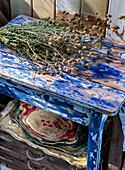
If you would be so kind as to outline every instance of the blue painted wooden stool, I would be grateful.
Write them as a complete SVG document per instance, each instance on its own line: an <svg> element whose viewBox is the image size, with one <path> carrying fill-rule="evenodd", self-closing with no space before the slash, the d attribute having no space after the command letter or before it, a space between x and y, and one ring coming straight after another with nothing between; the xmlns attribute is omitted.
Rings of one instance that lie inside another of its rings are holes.
<svg viewBox="0 0 125 170"><path fill-rule="evenodd" d="M59 115L86 126L90 125L89 126L88 144L88 148L87 169L90 170L99 169L100 156L103 131L105 121L108 116L113 116L117 114L122 105L125 101L125 46L116 44L108 40L103 40L103 46L102 50L96 49L99 53L106 53L104 49L108 49L107 57L98 59L99 66L95 65L91 66L91 69L84 71L80 68L80 77L69 74L64 73L64 79L58 75L51 76L47 75L39 75L35 70L31 70L30 63L22 58L22 62L3 46L0 46L0 93L1 93L26 102L39 108L44 109ZM33 19L26 16L19 16L8 24L13 24L28 23L35 19Z"/></svg>

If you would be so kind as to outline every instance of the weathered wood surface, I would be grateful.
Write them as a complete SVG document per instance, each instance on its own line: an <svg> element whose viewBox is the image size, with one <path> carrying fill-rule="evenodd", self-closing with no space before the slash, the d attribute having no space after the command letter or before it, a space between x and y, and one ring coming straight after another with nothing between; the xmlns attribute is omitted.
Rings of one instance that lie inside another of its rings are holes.
<svg viewBox="0 0 125 170"><path fill-rule="evenodd" d="M125 151L124 153L123 163L122 170L125 170Z"/></svg>
<svg viewBox="0 0 125 170"><path fill-rule="evenodd" d="M28 96L21 96L21 91L19 92L20 87L13 87L12 82L16 82L16 84L20 85L24 85L24 88L21 89L25 91L25 86L26 86L32 90L36 89L39 91L44 91L49 94L59 97L64 100L86 107L94 109L94 108L98 111L106 113L111 115L116 114L119 108L125 99L125 76L124 65L125 59L121 56L125 54L125 51L119 46L115 49L111 48L116 45L106 39L104 42L106 47L104 48L108 48L111 55L107 55L106 59L100 59L96 62L102 63L99 66L93 65L90 70L82 70L85 68L80 67L78 72L75 76L71 75L65 73L64 79L57 75L55 75L52 77L48 75L38 75L35 70L32 71L24 66L15 56L11 54L4 48L0 46L0 71L1 77L8 81L10 83L9 92L14 93L18 98L27 102L29 102L24 99ZM26 22L27 23L31 21L32 19L25 16L20 16L11 22L11 24L17 24ZM102 49L100 52L104 52L106 50ZM36 96L34 97L38 98L41 96ZM99 82L99 84L94 82ZM104 86L104 84L108 86ZM25 94L25 92L22 93Z"/></svg>
<svg viewBox="0 0 125 170"><path fill-rule="evenodd" d="M120 170L122 161L123 149L123 145L124 137L123 135L121 122L119 116L120 115L116 115L115 117L114 115L113 122L112 133L112 137L111 141L109 154L108 165L108 170Z"/></svg>
<svg viewBox="0 0 125 170"><path fill-rule="evenodd" d="M29 148L31 152L31 154L29 151L29 155L33 158L37 158L41 157L40 155L41 153L43 157L44 156L46 155L41 151L30 147L26 144L22 142L18 141L8 134L4 132L0 131L0 159L1 163L7 164L9 168L11 168L17 170L21 169L26 170L28 169L27 163L29 159L26 154L26 150ZM71 165L63 160L47 155L46 159L44 159L40 161L35 161L31 160L30 163L31 168L35 169L40 170L46 167L46 169L51 170L56 170L54 169L63 170L65 169L70 170L77 170L78 168L74 166Z"/></svg>

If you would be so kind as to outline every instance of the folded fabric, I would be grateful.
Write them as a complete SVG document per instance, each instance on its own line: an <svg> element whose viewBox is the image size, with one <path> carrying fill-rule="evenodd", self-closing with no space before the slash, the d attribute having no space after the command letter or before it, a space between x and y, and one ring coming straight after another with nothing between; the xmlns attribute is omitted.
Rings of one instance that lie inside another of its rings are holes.
<svg viewBox="0 0 125 170"><path fill-rule="evenodd" d="M40 140L45 140L49 142L59 142L75 143L77 138L76 133L74 130L74 123L71 121L65 118L63 118L60 116L47 111L37 108L26 103L21 103L19 107L19 109L16 116L17 119L24 129Z"/></svg>
<svg viewBox="0 0 125 170"><path fill-rule="evenodd" d="M58 151L62 151L71 155L80 156L83 154L84 150L86 150L87 146L87 141L88 137L87 136L88 132L88 128L84 126L80 125L60 116L54 114L50 112L37 108L26 103L23 103L21 101L13 112L11 112L11 116L15 121L22 129L27 138L35 144L37 144L46 147L58 150Z"/></svg>
<svg viewBox="0 0 125 170"><path fill-rule="evenodd" d="M78 139L77 140L74 144L58 143L57 144L55 143L52 144L51 142L51 144L47 142L43 141L45 142L39 140L39 139L33 136L32 135L32 134L27 132L27 130L22 127L21 124L18 123L29 140L33 142L35 144L41 145L41 146L53 149L60 151L62 151L68 154L76 156L82 156L83 152L87 149L87 134L88 130L87 132L87 127L85 127L81 125L80 126L79 130L77 132Z"/></svg>

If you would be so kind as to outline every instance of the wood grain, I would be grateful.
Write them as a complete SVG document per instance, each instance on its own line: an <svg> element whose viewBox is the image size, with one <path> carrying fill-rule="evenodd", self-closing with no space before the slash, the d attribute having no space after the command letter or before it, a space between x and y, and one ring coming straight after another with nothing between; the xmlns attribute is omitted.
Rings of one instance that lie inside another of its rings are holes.
<svg viewBox="0 0 125 170"><path fill-rule="evenodd" d="M42 156L45 156L45 154L39 150L29 147L28 145L22 142L15 140L13 137L6 133L2 131L0 131L0 153L1 157L0 159L1 163L6 164L11 168L15 170L24 169L22 170L27 170L27 163L29 159L28 158L26 154L27 147L28 148L29 148L31 153L30 156L35 158L39 158L40 156L39 152L40 153L42 153ZM30 166L34 169L40 170L45 167L47 167L48 170L69 170L78 170L78 168L74 166L71 165L63 160L51 156L47 156L47 158L42 160L43 161L32 161L30 162Z"/></svg>
<svg viewBox="0 0 125 170"><path fill-rule="evenodd" d="M114 115L113 124L112 133L112 137L110 147L109 155L108 166L108 170L120 170L122 161L123 147L123 141L124 139L122 129L121 122L119 116L120 115L116 115L115 117Z"/></svg>

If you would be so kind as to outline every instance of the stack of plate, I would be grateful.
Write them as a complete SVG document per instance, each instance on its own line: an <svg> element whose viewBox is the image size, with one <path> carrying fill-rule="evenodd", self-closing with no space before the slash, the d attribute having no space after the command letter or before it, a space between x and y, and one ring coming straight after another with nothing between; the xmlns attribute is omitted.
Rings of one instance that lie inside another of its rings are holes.
<svg viewBox="0 0 125 170"><path fill-rule="evenodd" d="M20 102L16 107L16 109L12 112L11 113L11 117L22 129L25 135L33 142L39 145L59 150L74 156L79 156L83 154L84 150L86 150L87 142L87 136L88 132L86 127L82 126L58 115L52 113L35 107L26 103Z"/></svg>

